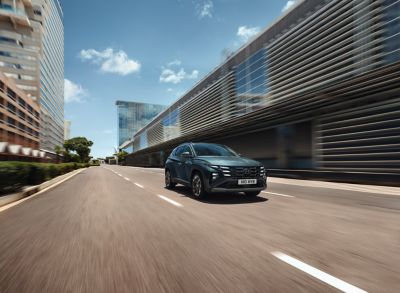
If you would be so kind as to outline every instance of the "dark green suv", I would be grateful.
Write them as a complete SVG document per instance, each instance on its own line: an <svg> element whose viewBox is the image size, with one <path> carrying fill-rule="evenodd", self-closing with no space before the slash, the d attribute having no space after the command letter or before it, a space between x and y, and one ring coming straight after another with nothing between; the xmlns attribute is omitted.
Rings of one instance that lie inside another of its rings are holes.
<svg viewBox="0 0 400 293"><path fill-rule="evenodd" d="M165 184L168 189L173 189L178 183L192 188L193 196L200 198L204 197L207 193L216 192L243 192L249 196L257 196L260 192L266 188L266 171L264 167L260 162L250 159L242 157L226 146L217 144L205 143L184 143L173 150L171 154L168 158L165 165Z"/></svg>

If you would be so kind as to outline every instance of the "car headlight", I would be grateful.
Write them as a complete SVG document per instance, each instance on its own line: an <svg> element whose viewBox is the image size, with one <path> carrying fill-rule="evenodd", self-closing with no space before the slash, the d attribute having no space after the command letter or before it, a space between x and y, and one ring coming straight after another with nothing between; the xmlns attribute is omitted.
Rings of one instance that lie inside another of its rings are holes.
<svg viewBox="0 0 400 293"><path fill-rule="evenodd" d="M221 175L227 177L231 177L231 172L230 167L225 166L213 165L209 165L207 166L217 171L219 175Z"/></svg>
<svg viewBox="0 0 400 293"><path fill-rule="evenodd" d="M264 166L261 166L260 169L260 176L265 178L266 176L266 171Z"/></svg>
<svg viewBox="0 0 400 293"><path fill-rule="evenodd" d="M215 170L219 170L220 168L220 166L216 165L208 165L209 167L215 169Z"/></svg>

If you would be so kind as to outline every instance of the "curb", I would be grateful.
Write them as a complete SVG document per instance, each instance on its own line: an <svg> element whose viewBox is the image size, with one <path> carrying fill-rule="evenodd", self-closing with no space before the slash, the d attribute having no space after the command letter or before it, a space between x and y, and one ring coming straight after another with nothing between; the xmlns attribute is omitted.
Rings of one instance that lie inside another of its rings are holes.
<svg viewBox="0 0 400 293"><path fill-rule="evenodd" d="M47 181L35 186L26 187L21 190L20 192L8 195L2 196L0 198L0 207L2 207L30 196L35 194L42 190L43 190L52 186L65 179L70 176L72 177L73 176L88 168L81 168L59 176Z"/></svg>

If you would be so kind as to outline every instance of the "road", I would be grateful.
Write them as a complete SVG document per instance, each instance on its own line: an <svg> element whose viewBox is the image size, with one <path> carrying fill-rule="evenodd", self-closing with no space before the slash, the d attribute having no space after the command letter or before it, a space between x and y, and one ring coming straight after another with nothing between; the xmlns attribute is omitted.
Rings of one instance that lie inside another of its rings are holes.
<svg viewBox="0 0 400 293"><path fill-rule="evenodd" d="M400 292L400 196L395 189L381 192L377 188L354 190L344 185L341 189L323 182L310 186L305 182L282 179L269 181L269 189L258 198L251 199L239 194L217 194L201 202L192 198L188 189L178 186L174 192L163 188L163 170L115 166L102 166L87 169L67 181L20 204L0 212L0 292L190 292Z"/></svg>

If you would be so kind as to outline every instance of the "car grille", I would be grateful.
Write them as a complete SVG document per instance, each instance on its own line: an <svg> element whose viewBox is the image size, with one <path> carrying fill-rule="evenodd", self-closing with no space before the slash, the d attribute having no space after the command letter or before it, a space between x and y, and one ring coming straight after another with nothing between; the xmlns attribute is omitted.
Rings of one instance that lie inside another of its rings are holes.
<svg viewBox="0 0 400 293"><path fill-rule="evenodd" d="M231 177L236 179L253 178L258 178L262 177L260 174L260 167L232 167L230 168L231 172Z"/></svg>

